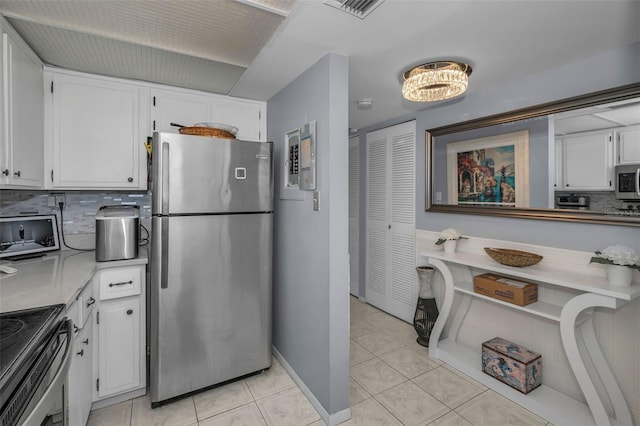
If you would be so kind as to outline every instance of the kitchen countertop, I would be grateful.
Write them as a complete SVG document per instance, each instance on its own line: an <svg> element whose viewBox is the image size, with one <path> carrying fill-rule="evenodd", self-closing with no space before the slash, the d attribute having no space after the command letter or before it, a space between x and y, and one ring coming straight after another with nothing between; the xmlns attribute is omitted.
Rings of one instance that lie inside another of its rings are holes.
<svg viewBox="0 0 640 426"><path fill-rule="evenodd" d="M19 270L13 274L5 274L0 271L0 313L35 307L62 303L68 305L73 302L98 269L148 264L147 247L139 247L139 255L136 259L105 262L95 262L95 252L88 252L72 250L63 250L53 254L48 254L42 258L12 262L2 261L0 264L11 266Z"/></svg>

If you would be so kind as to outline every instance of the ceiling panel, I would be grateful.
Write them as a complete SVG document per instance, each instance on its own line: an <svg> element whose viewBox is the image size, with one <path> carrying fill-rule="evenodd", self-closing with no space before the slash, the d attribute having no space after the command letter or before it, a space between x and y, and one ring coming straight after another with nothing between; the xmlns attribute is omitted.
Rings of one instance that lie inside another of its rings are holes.
<svg viewBox="0 0 640 426"><path fill-rule="evenodd" d="M11 24L45 63L75 70L103 75L148 81L216 93L227 94L244 71L244 67L224 63L117 40L66 30L16 19L9 19Z"/></svg>
<svg viewBox="0 0 640 426"><path fill-rule="evenodd" d="M204 1L200 0L168 1L142 0L133 1L125 0L98 1L94 0L58 0L54 1L30 0L0 0L2 13L6 16L102 37L137 44L246 67L260 51L285 18L281 15L231 0ZM285 8L290 8L294 5L290 0L285 2L271 1Z"/></svg>

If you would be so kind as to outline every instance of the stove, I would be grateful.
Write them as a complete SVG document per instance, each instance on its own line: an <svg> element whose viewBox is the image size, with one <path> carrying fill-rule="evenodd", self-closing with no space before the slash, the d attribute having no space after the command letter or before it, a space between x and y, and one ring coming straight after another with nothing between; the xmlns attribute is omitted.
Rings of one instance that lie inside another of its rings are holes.
<svg viewBox="0 0 640 426"><path fill-rule="evenodd" d="M33 395L32 390L38 387L43 380L49 367L65 342L67 336L62 336L60 332L62 321L61 317L65 304L60 304L4 313L0 313L0 425L11 424L28 406Z"/></svg>

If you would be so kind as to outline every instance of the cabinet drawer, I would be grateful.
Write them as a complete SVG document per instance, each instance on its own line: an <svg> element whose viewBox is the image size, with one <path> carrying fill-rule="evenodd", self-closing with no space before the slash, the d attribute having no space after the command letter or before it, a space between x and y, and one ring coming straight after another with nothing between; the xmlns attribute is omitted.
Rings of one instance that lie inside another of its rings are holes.
<svg viewBox="0 0 640 426"><path fill-rule="evenodd" d="M100 300L105 300L141 294L141 276L139 267L123 267L121 268L106 269L99 272L98 280Z"/></svg>

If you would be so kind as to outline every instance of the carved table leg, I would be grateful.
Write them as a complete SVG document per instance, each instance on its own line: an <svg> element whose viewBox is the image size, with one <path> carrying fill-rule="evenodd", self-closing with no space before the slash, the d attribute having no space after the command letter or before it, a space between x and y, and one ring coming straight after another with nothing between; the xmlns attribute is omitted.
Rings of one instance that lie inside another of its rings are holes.
<svg viewBox="0 0 640 426"><path fill-rule="evenodd" d="M451 314L454 297L454 278L448 266L442 261L437 259L429 258L429 263L441 272L444 279L445 288L443 301L440 313L432 330L429 342L429 352L432 357L438 358L437 351L439 341L447 320ZM451 329L452 336L450 336L454 341L461 323L469 307L470 302L469 298L465 298L462 303Z"/></svg>
<svg viewBox="0 0 640 426"><path fill-rule="evenodd" d="M596 338L591 316L579 325L577 325L578 316L585 311L597 307L603 307L617 309L622 302L610 297L590 293L586 293L577 296L570 300L562 309L560 320L560 329L562 341L568 360L593 416L596 426L611 425L611 422L585 363L578 347L576 332L577 327L581 332L587 353L585 355L590 357L599 370L591 373L598 374L614 407L616 419L623 424L632 424L631 415L616 379L606 361Z"/></svg>

